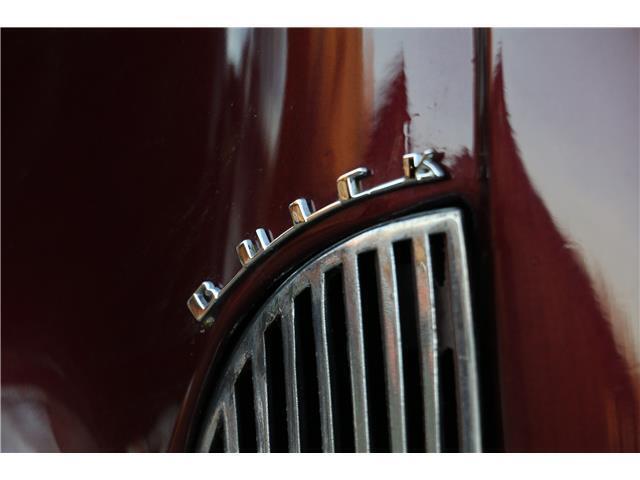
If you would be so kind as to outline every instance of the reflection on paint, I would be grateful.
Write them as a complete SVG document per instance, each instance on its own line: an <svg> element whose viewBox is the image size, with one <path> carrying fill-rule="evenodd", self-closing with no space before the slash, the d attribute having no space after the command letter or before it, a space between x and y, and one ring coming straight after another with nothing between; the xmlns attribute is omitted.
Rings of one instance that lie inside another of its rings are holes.
<svg viewBox="0 0 640 480"><path fill-rule="evenodd" d="M527 171L527 162L515 138L519 130L512 130L505 94L510 88L503 74L503 67L509 60L498 58L491 87L490 108L491 156L490 196L496 301L496 317L499 349L504 440L506 451L635 451L638 447L638 379L634 377L634 362L620 350L615 338L616 325L620 326L620 318L610 316L594 295L592 279L585 270L583 260L576 250L567 247L566 232L557 227L557 220L546 205L544 191L532 182ZM585 169L583 164L574 174Z"/></svg>
<svg viewBox="0 0 640 480"><path fill-rule="evenodd" d="M533 183L568 241L567 248L571 248L583 259L603 307L611 319L616 341L635 370L640 376L639 255L639 229L638 168L640 156L638 140L640 99L639 94L640 31L629 29L526 29L506 30L496 29L494 33L494 50L503 52L505 95L522 160Z"/></svg>
<svg viewBox="0 0 640 480"><path fill-rule="evenodd" d="M73 451L97 451L98 449L87 428L77 416L71 410L47 395L44 390L34 386L3 385L1 392L2 409L1 414L1 452L50 452Z"/></svg>

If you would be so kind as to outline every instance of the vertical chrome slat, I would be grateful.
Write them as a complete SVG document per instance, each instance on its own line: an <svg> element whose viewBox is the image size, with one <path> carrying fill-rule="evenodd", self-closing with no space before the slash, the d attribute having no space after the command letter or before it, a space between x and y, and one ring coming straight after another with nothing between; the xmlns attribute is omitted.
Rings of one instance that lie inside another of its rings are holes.
<svg viewBox="0 0 640 480"><path fill-rule="evenodd" d="M301 452L300 428L297 387L296 351L295 342L295 333L294 312L291 298L287 298L282 308L281 315L283 342L284 347L285 381L287 401L287 424L289 443L289 452Z"/></svg>
<svg viewBox="0 0 640 480"><path fill-rule="evenodd" d="M363 331L359 281L357 267L357 257L353 251L347 250L343 256L343 267L344 271L343 284L345 300L349 355L351 368L350 373L353 404L353 417L355 437L355 446L356 452L369 452L370 448L369 441L369 429L366 390L366 378Z"/></svg>
<svg viewBox="0 0 640 480"><path fill-rule="evenodd" d="M332 373L329 355L330 351L324 271L342 262L342 273L353 422L353 432L356 452L369 452L371 443L367 391L367 375L384 375L385 379L391 451L407 451L408 420L405 405L405 392L403 363L413 356L403 357L401 335L399 295L394 257L393 242L411 239L415 269L420 378L424 405L424 427L426 450L432 452L441 451L443 442L440 414L438 349L443 340L453 349L454 356L458 410L456 421L459 426L459 443L463 451L481 451L478 380L473 331L470 287L461 213L455 209L444 209L385 224L357 235L307 264L290 277L264 305L243 335L220 379L205 418L207 422L198 440L197 450L209 452L215 435L224 433L225 451L239 451L238 424L235 392L238 375L246 361L252 362L255 419L258 451L270 451L268 380L264 333L268 319L280 316L283 345L287 427L290 452L301 452L301 423L298 394L296 330L294 298L300 290L311 286L312 318L319 397L319 412L307 412L320 417L323 451L334 451L338 433L346 430L336 423L332 394ZM378 248L378 279L384 371L372 371L366 364L361 292L358 268L358 252ZM447 237L445 294L448 306L443 313L436 311L435 295L440 287L435 285L429 239L431 234L443 234Z"/></svg>
<svg viewBox="0 0 640 480"><path fill-rule="evenodd" d="M225 451L231 453L239 453L239 444L238 429L235 394L232 390L230 395L224 403L223 410L225 437Z"/></svg>
<svg viewBox="0 0 640 480"><path fill-rule="evenodd" d="M269 412L267 386L266 360L264 335L261 329L256 336L254 346L254 353L252 357L253 365L252 371L253 375L255 410L255 415L258 453L268 453L270 450L269 433Z"/></svg>
<svg viewBox="0 0 640 480"><path fill-rule="evenodd" d="M420 369L422 377L423 398L425 418L424 424L426 447L428 452L441 452L441 438L439 416L438 373L437 350L438 352L436 315L435 308L431 255L428 236L424 234L413 238L413 245L418 313L418 319L420 354Z"/></svg>
<svg viewBox="0 0 640 480"><path fill-rule="evenodd" d="M463 229L461 219L458 214L447 219L445 223L447 234L447 247L451 257L448 267L449 271L451 294L456 300L452 304L452 322L454 330L456 358L455 364L458 395L458 413L461 442L461 451L466 452L474 452L481 451L481 433L479 406L477 370L475 348L473 336L472 313L465 245L462 235Z"/></svg>
<svg viewBox="0 0 640 480"><path fill-rule="evenodd" d="M384 350L388 416L391 448L393 452L407 452L406 425L404 402L404 381L398 298L394 255L392 245L386 243L378 247L378 274L380 303Z"/></svg>
<svg viewBox="0 0 640 480"><path fill-rule="evenodd" d="M312 314L315 344L318 381L318 385L320 397L320 406L322 445L324 452L334 452L335 447L334 442L330 378L326 323L325 294L325 279L322 270L316 270L311 276Z"/></svg>

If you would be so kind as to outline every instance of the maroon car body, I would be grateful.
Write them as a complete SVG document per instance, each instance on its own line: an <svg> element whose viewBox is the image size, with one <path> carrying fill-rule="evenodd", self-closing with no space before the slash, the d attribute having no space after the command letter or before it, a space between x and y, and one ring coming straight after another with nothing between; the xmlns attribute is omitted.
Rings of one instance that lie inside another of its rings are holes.
<svg viewBox="0 0 640 480"><path fill-rule="evenodd" d="M456 204L468 212L481 383L484 450L505 451L638 451L640 447L640 321L638 315L638 224L639 32L635 30L307 29L158 30L2 30L2 446L3 450L72 451L188 450L208 374L237 319L291 267L350 233L421 205ZM320 206L334 202L336 177L362 165L374 170L372 185L401 176L401 154L431 147L441 150L450 179L445 182L403 190L346 208L302 234L244 278L227 298L212 329L202 332L184 304L205 277L226 284L240 268L234 246L261 225L278 234L288 228L288 203L304 195Z"/></svg>

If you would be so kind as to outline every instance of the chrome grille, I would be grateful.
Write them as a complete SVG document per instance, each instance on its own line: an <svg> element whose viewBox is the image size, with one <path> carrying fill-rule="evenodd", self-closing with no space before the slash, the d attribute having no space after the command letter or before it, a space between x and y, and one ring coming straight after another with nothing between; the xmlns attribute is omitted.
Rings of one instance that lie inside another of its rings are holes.
<svg viewBox="0 0 640 480"><path fill-rule="evenodd" d="M197 444L199 451L293 451L358 451L477 451L481 449L478 390L466 254L460 212L456 209L445 209L402 219L368 230L342 243L313 260L289 277L253 318L232 353L216 385Z"/></svg>

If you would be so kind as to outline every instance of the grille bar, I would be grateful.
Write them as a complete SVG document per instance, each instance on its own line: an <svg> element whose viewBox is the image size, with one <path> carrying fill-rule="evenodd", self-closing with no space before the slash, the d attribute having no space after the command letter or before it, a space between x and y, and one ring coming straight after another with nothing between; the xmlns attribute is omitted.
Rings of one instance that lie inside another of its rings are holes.
<svg viewBox="0 0 640 480"><path fill-rule="evenodd" d="M264 334L261 331L254 341L254 353L252 357L253 363L253 376L255 411L255 416L257 436L258 452L266 453L270 451L269 430L269 411L266 374L266 362Z"/></svg>
<svg viewBox="0 0 640 480"><path fill-rule="evenodd" d="M447 264L450 273L451 285L450 295L459 301L451 301L452 308L451 321L453 329L455 342L454 349L457 353L455 357L455 367L457 371L458 407L458 418L463 430L461 437L463 451L473 451L479 449L481 443L479 405L477 389L478 381L475 360L475 344L472 338L472 327L471 322L472 312L468 281L468 269L466 261L466 249L464 240L461 236L461 222L459 218L447 218L447 243L448 251L452 258ZM474 361L465 361L461 353L465 354Z"/></svg>
<svg viewBox="0 0 640 480"><path fill-rule="evenodd" d="M209 451L216 435L225 434L225 451L236 452L242 446L266 453L271 450L272 427L282 445L285 430L290 452L320 448L327 453L335 451L337 445L350 445L359 453L388 448L396 453L409 450L407 427L411 426L411 446L434 452L443 451L443 421L447 420L448 444L465 451L477 451L481 448L478 392L466 256L460 212L453 208L392 222L367 231L342 243L310 262L291 276L257 313L229 358L229 362L215 389L198 445L199 451ZM329 304L344 311L346 338L336 340L336 335L345 335L345 330L331 330L332 342L347 346L349 398L352 409L352 425L339 424L338 398L336 369L346 367L332 362L327 319ZM282 339L278 364L269 359L264 332L275 319L279 320ZM284 379L286 416L280 402L270 406L269 376L278 368L284 369L278 378ZM328 297L326 273L337 267L341 271L343 296L338 303ZM248 365L251 369L252 390L244 383L241 391L244 416L238 419L236 381ZM447 357L447 387L456 390L444 397L441 391L439 361ZM435 237L446 239L442 253L434 252L430 244ZM247 418L247 392L251 393L254 418ZM400 277L394 248L400 248L398 255L404 259ZM436 284L433 257L438 253L438 279ZM443 397L448 407L446 419L442 415ZM402 333L410 336L404 343ZM360 262L367 268L360 271ZM383 425L370 423L384 421Z"/></svg>
<svg viewBox="0 0 640 480"><path fill-rule="evenodd" d="M331 381L330 377L326 326L325 297L325 280L323 272L315 271L311 277L312 293L312 312L314 324L315 346L317 361L317 366L320 401L320 409L322 436L323 452L334 452L334 440L332 410Z"/></svg>
<svg viewBox="0 0 640 480"><path fill-rule="evenodd" d="M406 421L404 411L404 395L402 347L398 307L398 297L394 256L391 244L386 242L378 248L378 276L380 287L380 299L382 315L382 323L384 340L385 366L389 428L391 439L391 447L394 452L407 452L406 435Z"/></svg>
<svg viewBox="0 0 640 480"><path fill-rule="evenodd" d="M293 316L293 302L291 298L286 300L282 309L283 341L285 348L285 381L287 392L287 426L289 441L289 448L290 452L301 452L301 445L298 405L296 358L295 337L295 326Z"/></svg>
<svg viewBox="0 0 640 480"><path fill-rule="evenodd" d="M349 353L351 365L351 383L353 403L353 413L355 436L355 452L369 452L369 439L366 374L364 351L364 336L362 324L362 318L360 288L357 270L357 258L346 251L343 254L345 298L351 300L346 302L346 309Z"/></svg>
<svg viewBox="0 0 640 480"><path fill-rule="evenodd" d="M427 236L417 236L413 242L418 310L418 318L420 337L420 366L422 374L423 400L423 406L425 414L425 433L426 451L431 452L440 452L441 448L439 414L438 373L438 363L437 359L438 345L435 315L433 280L430 248Z"/></svg>

